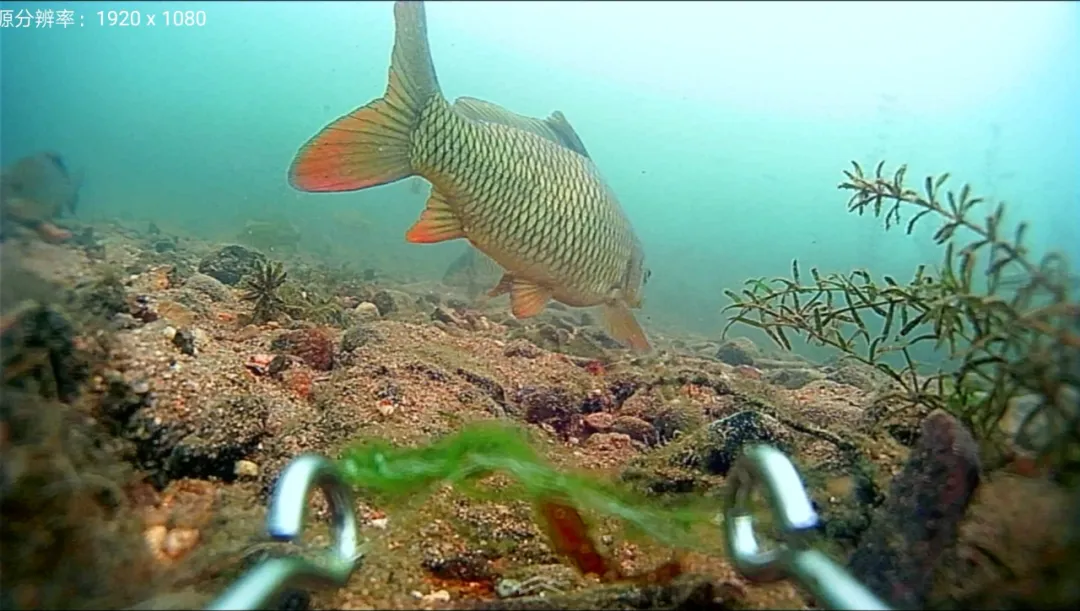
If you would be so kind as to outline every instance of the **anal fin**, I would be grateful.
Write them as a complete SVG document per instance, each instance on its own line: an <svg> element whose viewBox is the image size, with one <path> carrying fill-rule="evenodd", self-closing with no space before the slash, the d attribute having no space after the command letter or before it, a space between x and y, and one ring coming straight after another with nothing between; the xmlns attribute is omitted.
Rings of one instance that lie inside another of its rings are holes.
<svg viewBox="0 0 1080 611"><path fill-rule="evenodd" d="M651 348L645 333L628 307L622 303L608 304L603 307L604 319L609 332L614 339L628 346L636 352L649 352Z"/></svg>
<svg viewBox="0 0 1080 611"><path fill-rule="evenodd" d="M532 317L542 312L552 294L550 290L528 281L514 278L510 289L512 314L518 319ZM499 289L502 285L503 281L495 288Z"/></svg>
<svg viewBox="0 0 1080 611"><path fill-rule="evenodd" d="M433 189L427 201L425 209L418 220L406 233L406 241L413 243L436 243L465 237L465 233L460 219L448 202L447 198L437 190Z"/></svg>

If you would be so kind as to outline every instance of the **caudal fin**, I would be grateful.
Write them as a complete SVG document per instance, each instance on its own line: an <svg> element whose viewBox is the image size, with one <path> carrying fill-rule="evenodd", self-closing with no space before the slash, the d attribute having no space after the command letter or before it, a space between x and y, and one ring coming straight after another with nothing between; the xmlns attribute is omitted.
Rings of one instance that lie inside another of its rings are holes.
<svg viewBox="0 0 1080 611"><path fill-rule="evenodd" d="M628 346L635 352L643 353L652 350L644 331L636 320L633 314L626 305L620 303L616 305L607 305L603 307L604 318L609 332L614 339Z"/></svg>
<svg viewBox="0 0 1080 611"><path fill-rule="evenodd" d="M301 147L289 170L289 182L298 190L318 192L352 191L393 182L414 175L411 159L411 134L417 129L422 112L427 104L441 96L429 48L423 2L397 1L394 6L395 36L389 73L389 81L385 95L334 121Z"/></svg>

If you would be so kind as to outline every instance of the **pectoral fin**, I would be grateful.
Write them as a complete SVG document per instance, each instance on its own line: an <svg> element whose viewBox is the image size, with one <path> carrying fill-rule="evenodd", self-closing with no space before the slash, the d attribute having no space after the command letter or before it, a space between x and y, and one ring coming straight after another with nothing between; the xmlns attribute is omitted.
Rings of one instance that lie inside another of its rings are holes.
<svg viewBox="0 0 1080 611"><path fill-rule="evenodd" d="M542 312L546 306L547 301L551 298L551 291L529 281L514 278L510 291L512 312L515 317L520 319L534 316Z"/></svg>
<svg viewBox="0 0 1080 611"><path fill-rule="evenodd" d="M514 281L512 275L507 272L506 271L495 286L487 292L487 297L496 297L511 292Z"/></svg>
<svg viewBox="0 0 1080 611"><path fill-rule="evenodd" d="M608 331L614 339L628 346L636 352L648 352L651 348L645 333L635 318L633 314L625 304L620 302L615 304L608 304L603 307L604 318Z"/></svg>
<svg viewBox="0 0 1080 611"><path fill-rule="evenodd" d="M406 234L406 241L413 243L434 243L466 237L460 219L449 204L446 197L434 188L419 219Z"/></svg>

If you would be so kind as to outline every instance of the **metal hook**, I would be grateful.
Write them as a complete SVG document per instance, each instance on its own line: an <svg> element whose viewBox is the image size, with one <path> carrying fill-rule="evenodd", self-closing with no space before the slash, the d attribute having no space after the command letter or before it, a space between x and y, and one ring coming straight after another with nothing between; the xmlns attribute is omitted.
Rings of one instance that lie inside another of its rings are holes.
<svg viewBox="0 0 1080 611"><path fill-rule="evenodd" d="M782 452L769 446L759 445L748 448L736 462L728 476L724 526L727 550L736 568L751 581L770 582L792 577L827 608L845 610L872 610L889 611L890 607L826 555L809 547L808 535L817 527L819 520L795 466ZM764 550L759 546L750 503L751 494L760 485L780 532L780 540L774 549Z"/></svg>
<svg viewBox="0 0 1080 611"><path fill-rule="evenodd" d="M317 588L344 587L361 559L357 521L353 506L351 493L333 462L319 455L305 454L294 459L282 472L271 497L267 520L268 533L273 540L298 542L303 531L308 499L313 488L318 486L326 497L331 514L331 528L334 540L323 561L313 562L298 556L271 559L262 563L244 575L208 606L207 610L242 610L265 609L287 587Z"/></svg>

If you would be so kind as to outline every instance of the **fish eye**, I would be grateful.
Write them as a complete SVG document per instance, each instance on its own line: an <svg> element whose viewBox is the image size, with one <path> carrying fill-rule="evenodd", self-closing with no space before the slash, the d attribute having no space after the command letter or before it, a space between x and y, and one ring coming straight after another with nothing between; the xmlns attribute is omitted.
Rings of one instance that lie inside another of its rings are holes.
<svg viewBox="0 0 1080 611"><path fill-rule="evenodd" d="M652 274L651 270L647 269L646 269L644 273L642 284L646 284L649 280Z"/></svg>

